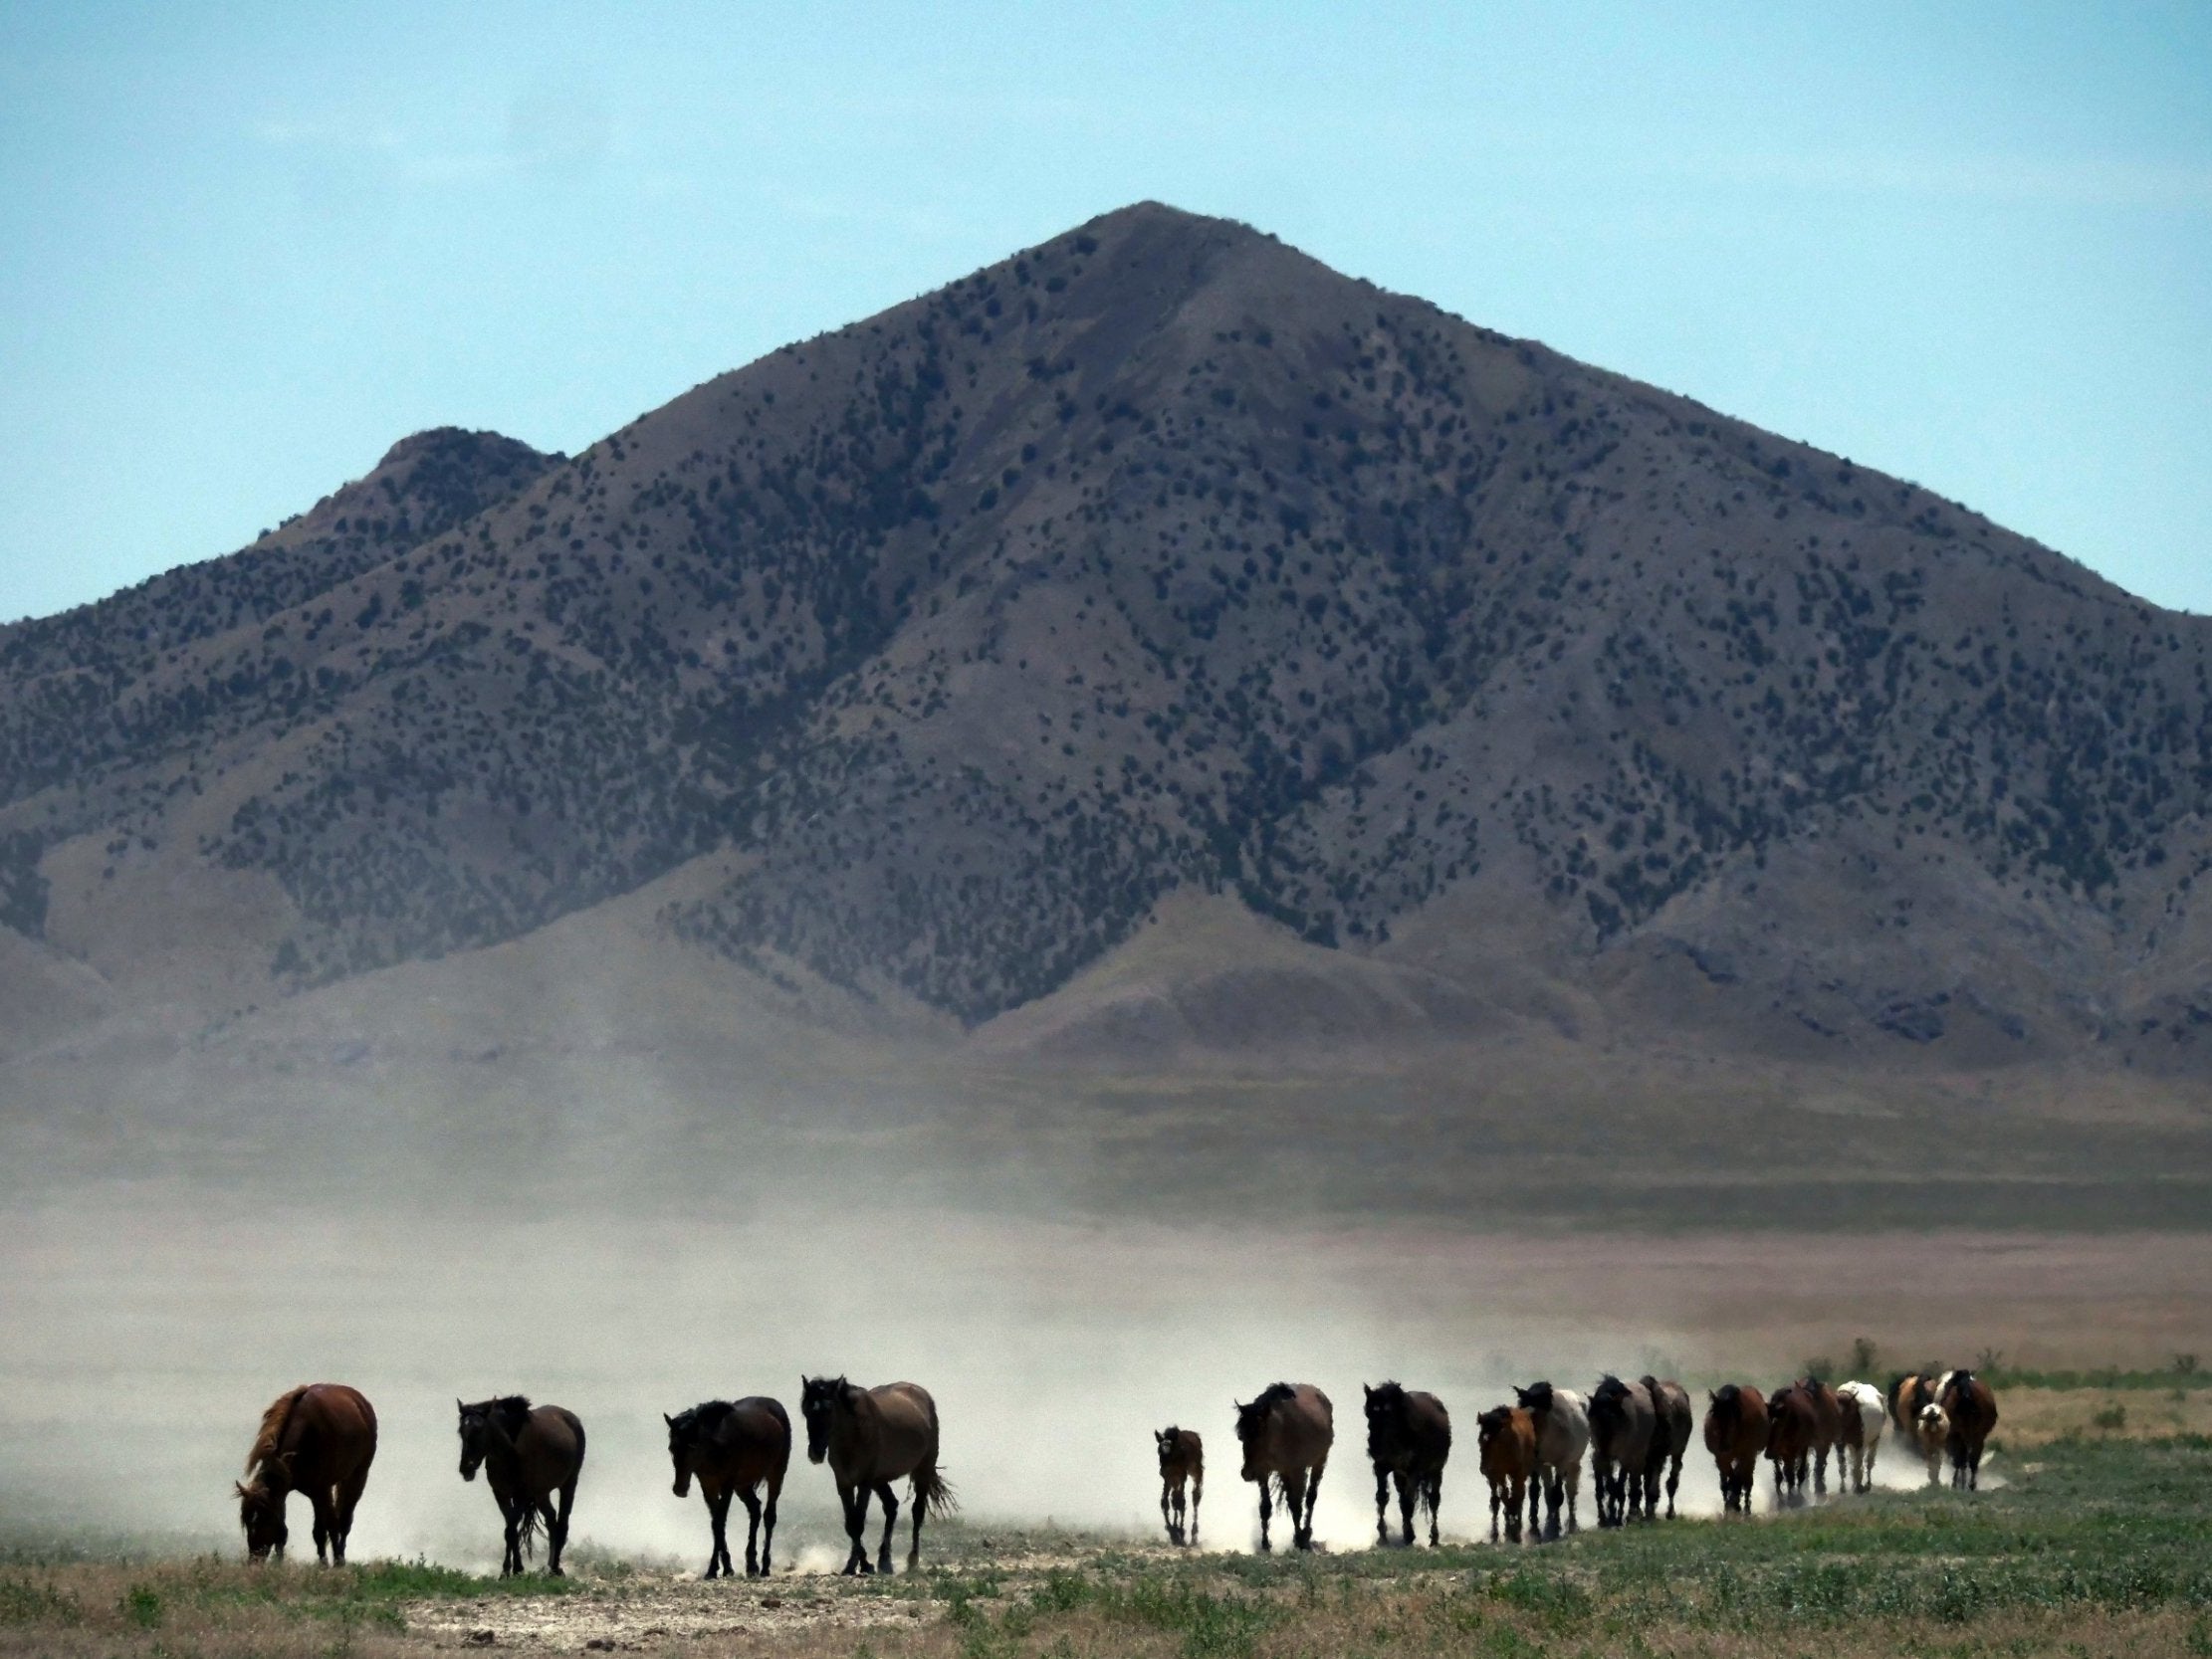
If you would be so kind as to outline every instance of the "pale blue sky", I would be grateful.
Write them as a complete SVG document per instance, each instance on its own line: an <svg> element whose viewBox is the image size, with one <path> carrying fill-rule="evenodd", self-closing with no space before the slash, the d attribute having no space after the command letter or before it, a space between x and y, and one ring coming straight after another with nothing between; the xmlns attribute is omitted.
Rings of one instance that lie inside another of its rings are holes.
<svg viewBox="0 0 2212 1659"><path fill-rule="evenodd" d="M55 610L240 543L367 467L399 435L437 423L489 428L571 451L716 372L911 296L1107 209L1146 197L1249 221L1339 268L1928 485L2167 604L2212 612L2212 3L2165 6L1583 6L1151 5L61 5L0 0L0 619Z"/></svg>

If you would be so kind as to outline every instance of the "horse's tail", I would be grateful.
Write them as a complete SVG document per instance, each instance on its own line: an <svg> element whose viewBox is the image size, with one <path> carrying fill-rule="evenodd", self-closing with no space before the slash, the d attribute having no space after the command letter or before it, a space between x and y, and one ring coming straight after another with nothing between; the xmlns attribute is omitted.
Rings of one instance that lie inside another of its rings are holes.
<svg viewBox="0 0 2212 1659"><path fill-rule="evenodd" d="M912 1479L912 1501L919 1511L926 1515L946 1516L958 1512L959 1503L952 1487L935 1463L915 1469Z"/></svg>
<svg viewBox="0 0 2212 1659"><path fill-rule="evenodd" d="M521 1551L526 1559L534 1556L536 1540L539 1529L539 1516L535 1505L526 1502L523 1515L518 1526L518 1540Z"/></svg>

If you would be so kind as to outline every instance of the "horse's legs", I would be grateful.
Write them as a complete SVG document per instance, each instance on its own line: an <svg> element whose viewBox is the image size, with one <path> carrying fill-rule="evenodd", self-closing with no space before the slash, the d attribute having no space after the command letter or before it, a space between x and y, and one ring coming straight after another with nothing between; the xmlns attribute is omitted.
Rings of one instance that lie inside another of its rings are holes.
<svg viewBox="0 0 2212 1659"><path fill-rule="evenodd" d="M1667 1502L1666 1509L1666 1518L1671 1519L1675 1518L1675 1500L1681 1473L1681 1460L1677 1457L1670 1460L1665 1489Z"/></svg>
<svg viewBox="0 0 2212 1659"><path fill-rule="evenodd" d="M559 1489L557 1515L553 1512L550 1497L546 1505L549 1537L549 1574L553 1576L565 1576L559 1560L565 1545L576 1482L572 1479Z"/></svg>
<svg viewBox="0 0 2212 1659"><path fill-rule="evenodd" d="M1490 1542L1495 1543L1500 1539L1500 1519L1502 1503L1502 1485L1493 1475L1489 1483Z"/></svg>
<svg viewBox="0 0 2212 1659"><path fill-rule="evenodd" d="M1193 1477L1189 1514L1188 1542L1195 1548L1199 1545L1199 1517L1200 1505L1203 1498L1203 1474Z"/></svg>
<svg viewBox="0 0 2212 1659"><path fill-rule="evenodd" d="M1376 1481L1377 1540L1378 1548L1388 1546L1387 1512L1390 1492L1390 1471L1384 1466L1379 1464L1375 1467Z"/></svg>
<svg viewBox="0 0 2212 1659"><path fill-rule="evenodd" d="M1303 1550L1307 1545L1303 1518L1305 1511L1308 1477L1301 1468L1285 1472L1283 1484L1286 1505L1293 1528L1293 1548Z"/></svg>
<svg viewBox="0 0 2212 1659"><path fill-rule="evenodd" d="M775 1528L780 1487L780 1477L772 1473L768 1481L765 1507L764 1530L761 1564L764 1575L773 1574L772 1553L774 1532Z"/></svg>
<svg viewBox="0 0 2212 1659"><path fill-rule="evenodd" d="M753 1487L748 1485L739 1488L738 1496L744 1505L748 1516L748 1542L745 1571L748 1578L760 1575L757 1546L762 1517L762 1504Z"/></svg>
<svg viewBox="0 0 2212 1659"><path fill-rule="evenodd" d="M842 1572L847 1575L872 1573L873 1567L867 1558L862 1539L868 1495L867 1486L857 1484L848 1486L840 1484L839 1495L844 1507L846 1528L851 1545L848 1560Z"/></svg>
<svg viewBox="0 0 2212 1659"><path fill-rule="evenodd" d="M1269 1524L1272 1511L1270 1483L1269 1478L1263 1477L1259 1483L1259 1508L1260 1530L1259 1548L1262 1553L1270 1552Z"/></svg>
<svg viewBox="0 0 2212 1659"><path fill-rule="evenodd" d="M1415 1514L1421 1495L1421 1477L1404 1472L1395 1477L1401 1518L1401 1545L1408 1548L1413 1547Z"/></svg>
<svg viewBox="0 0 2212 1659"><path fill-rule="evenodd" d="M710 1579L729 1574L726 1527L731 1494L729 1490L709 1491L703 1487L710 1515L711 1537L710 1562L706 1576Z"/></svg>
<svg viewBox="0 0 2212 1659"><path fill-rule="evenodd" d="M893 1572L890 1550L898 1512L898 1501L890 1481L881 1481L874 1484L873 1489L883 1509L885 1518L884 1530L878 1555L877 1567L882 1574L889 1575Z"/></svg>
<svg viewBox="0 0 2212 1659"><path fill-rule="evenodd" d="M501 1577L519 1574L523 1569L519 1539L526 1500L503 1498L500 1502L503 1520L504 1545Z"/></svg>
<svg viewBox="0 0 2212 1659"><path fill-rule="evenodd" d="M329 1552L334 1535L333 1494L330 1488L319 1485L309 1490L313 1513L313 1534L317 1549L319 1564L331 1564ZM336 1552L337 1561L342 1565L342 1542L338 1542Z"/></svg>
<svg viewBox="0 0 2212 1659"><path fill-rule="evenodd" d="M1313 1523L1314 1511L1326 1466L1324 1462L1313 1466L1307 1485L1304 1506L1304 1520L1300 1535L1299 1548L1310 1551L1313 1547Z"/></svg>
<svg viewBox="0 0 2212 1659"><path fill-rule="evenodd" d="M1427 1482L1426 1498L1430 1514L1430 1545L1433 1549L1438 1547L1439 1540L1438 1527L1438 1512L1440 1505L1441 1473L1440 1469L1431 1474Z"/></svg>
<svg viewBox="0 0 2212 1659"><path fill-rule="evenodd" d="M1579 1460L1565 1471L1564 1479L1568 1516L1567 1532L1571 1534L1579 1532L1579 1492L1582 1476L1582 1467Z"/></svg>
<svg viewBox="0 0 2212 1659"><path fill-rule="evenodd" d="M1540 1542L1543 1536L1542 1517L1544 1482L1541 1464L1531 1467L1526 1476L1527 1534L1532 1542ZM1435 1530L1434 1508L1432 1504L1432 1534Z"/></svg>
<svg viewBox="0 0 2212 1659"><path fill-rule="evenodd" d="M908 1572L914 1571L919 1564L920 1538L929 1507L929 1503L910 1487L911 1525L910 1552L908 1561Z"/></svg>
<svg viewBox="0 0 2212 1659"><path fill-rule="evenodd" d="M1814 1488L1816 1496L1826 1496L1827 1467L1829 1459L1829 1447L1816 1445L1814 1467Z"/></svg>

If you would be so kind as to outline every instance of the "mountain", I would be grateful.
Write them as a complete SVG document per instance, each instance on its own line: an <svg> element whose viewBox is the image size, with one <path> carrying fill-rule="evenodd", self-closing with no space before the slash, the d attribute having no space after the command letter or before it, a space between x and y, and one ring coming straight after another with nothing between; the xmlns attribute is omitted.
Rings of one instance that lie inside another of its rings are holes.
<svg viewBox="0 0 2212 1659"><path fill-rule="evenodd" d="M2165 612L1931 493L1340 275L1248 228L1147 203L1112 214L903 306L709 381L568 459L488 434L431 431L253 546L66 614L0 629L0 920L28 990L0 1006L0 1053L154 1004L215 1024L405 965L590 936L596 919L742 1008L1011 1053L1098 1058L1535 1041L1855 1067L2080 1066L2202 1076L2212 1018L2212 918L2194 888L2212 862L2212 621Z"/></svg>

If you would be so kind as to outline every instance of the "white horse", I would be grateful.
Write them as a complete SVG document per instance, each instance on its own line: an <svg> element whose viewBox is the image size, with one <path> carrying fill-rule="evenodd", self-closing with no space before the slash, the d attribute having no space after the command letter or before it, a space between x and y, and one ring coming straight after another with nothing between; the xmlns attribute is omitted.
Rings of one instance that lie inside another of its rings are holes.
<svg viewBox="0 0 2212 1659"><path fill-rule="evenodd" d="M1887 1421L1884 1397L1879 1388L1866 1382L1854 1380L1840 1385L1838 1393L1857 1400L1861 1425L1860 1443L1848 1448L1850 1468L1838 1470L1857 1493L1866 1493L1872 1485L1877 1455Z"/></svg>

